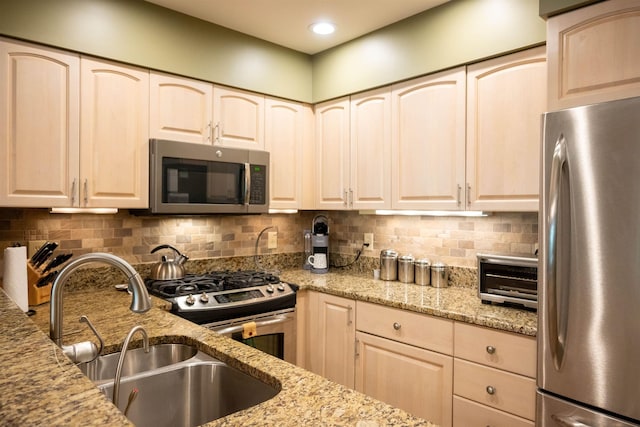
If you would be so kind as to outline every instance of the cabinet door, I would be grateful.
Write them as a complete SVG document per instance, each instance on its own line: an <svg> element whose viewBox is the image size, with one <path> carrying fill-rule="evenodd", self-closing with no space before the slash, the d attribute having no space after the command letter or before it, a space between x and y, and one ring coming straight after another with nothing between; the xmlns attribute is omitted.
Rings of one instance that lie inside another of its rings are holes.
<svg viewBox="0 0 640 427"><path fill-rule="evenodd" d="M264 96L229 88L214 86L213 91L213 99L214 145L236 148L259 150L265 150L264 135Z"/></svg>
<svg viewBox="0 0 640 427"><path fill-rule="evenodd" d="M80 206L99 207L142 208L148 207L148 201L149 77L148 71L136 68L88 58L81 58L81 138L80 161L81 185Z"/></svg>
<svg viewBox="0 0 640 427"><path fill-rule="evenodd" d="M350 126L351 133L350 142L350 180L349 207L355 209L391 209L391 95L390 88L383 88L352 96L350 108L351 117Z"/></svg>
<svg viewBox="0 0 640 427"><path fill-rule="evenodd" d="M548 76L548 108L552 111L577 106L636 96L640 96L640 16L640 0L608 0L549 18L547 22Z"/></svg>
<svg viewBox="0 0 640 427"><path fill-rule="evenodd" d="M456 69L409 81L392 86L392 183L392 208L399 209L456 210L464 208L462 187L464 183L465 165L465 69L461 67Z"/></svg>
<svg viewBox="0 0 640 427"><path fill-rule="evenodd" d="M301 104L270 98L266 98L265 103L266 124L265 141L265 148L270 154L270 167L269 171L270 181L270 198L269 207L277 209L298 209L300 204L303 180L302 179L302 152L304 140L304 131L305 117L303 108Z"/></svg>
<svg viewBox="0 0 640 427"><path fill-rule="evenodd" d="M326 378L351 388L354 387L355 324L355 302L349 299L321 293L317 295L317 315L310 321L315 324L310 325L311 337L311 370L316 373Z"/></svg>
<svg viewBox="0 0 640 427"><path fill-rule="evenodd" d="M349 144L350 132L350 105L348 96L340 99L319 104L315 106L316 120L316 144L317 204L316 209L326 209L341 210L348 209L349 191L349 180L350 148Z"/></svg>
<svg viewBox="0 0 640 427"><path fill-rule="evenodd" d="M467 81L467 206L472 210L507 211L538 211L541 128L541 116L546 108L546 59L544 47L540 47L468 66Z"/></svg>
<svg viewBox="0 0 640 427"><path fill-rule="evenodd" d="M0 132L0 155L2 167L0 174L0 205L26 207L64 207L72 205L74 196L73 181L78 175L79 113L79 101L80 69L78 56L60 51L17 42L0 40Z"/></svg>
<svg viewBox="0 0 640 427"><path fill-rule="evenodd" d="M452 401L453 361L452 357L360 332L356 332L356 338L358 351L356 357L356 390L444 427L452 425Z"/></svg>
<svg viewBox="0 0 640 427"><path fill-rule="evenodd" d="M212 95L213 85L209 83L160 73L152 72L150 76L150 137L153 138L173 140L186 142L212 144L212 136L213 100Z"/></svg>

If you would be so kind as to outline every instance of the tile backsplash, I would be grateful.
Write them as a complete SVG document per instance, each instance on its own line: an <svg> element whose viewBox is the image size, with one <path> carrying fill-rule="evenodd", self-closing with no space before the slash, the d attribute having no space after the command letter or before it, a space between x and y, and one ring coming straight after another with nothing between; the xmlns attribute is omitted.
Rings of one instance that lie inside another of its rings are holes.
<svg viewBox="0 0 640 427"><path fill-rule="evenodd" d="M160 244L170 244L193 259L250 256L254 255L256 240L260 231L267 227L278 233L276 249L268 249L266 232L261 238L258 249L259 254L290 254L303 252L302 230L310 228L315 212L305 211L290 215L225 215L182 217L167 217L135 216L125 210L113 215L63 214L50 214L46 209L26 209L0 208L0 258L4 249L16 242L24 244L30 240L54 240L60 243L60 251L72 252L76 255L97 251L113 253L134 264L157 261L159 254L150 254L151 249ZM538 237L538 213L500 213L481 218L361 215L357 212L322 212L329 218L330 250L348 259L362 247L363 233L374 233L374 247L364 251L362 257L377 258L380 250L388 248L460 267L475 267L475 255L479 252L512 253L533 253Z"/></svg>

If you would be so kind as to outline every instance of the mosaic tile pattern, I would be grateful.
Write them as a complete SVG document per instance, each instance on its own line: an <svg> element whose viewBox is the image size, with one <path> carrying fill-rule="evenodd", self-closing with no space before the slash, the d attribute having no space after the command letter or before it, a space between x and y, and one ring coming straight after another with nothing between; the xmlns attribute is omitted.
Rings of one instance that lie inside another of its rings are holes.
<svg viewBox="0 0 640 427"><path fill-rule="evenodd" d="M203 259L252 256L255 252L255 243L260 231L267 227L278 232L278 248L268 249L265 234L260 240L257 253L264 255L301 253L303 249L303 229L310 229L315 212L304 211L291 215L221 215L188 217L136 216L125 210L113 215L49 214L47 209L24 209L0 208L0 258L4 249L16 242L24 244L30 240L54 240L60 243L59 251L71 252L75 255L91 252L111 252L134 264L153 262L160 256L149 252L159 244L170 244L193 259ZM333 211L325 213L329 219L330 235L330 252L339 266L353 259L362 246L363 233L374 232L374 248L363 249L362 258L378 258L381 249L394 248L402 254L408 253L458 267L474 267L476 252L487 252L509 254L534 253L538 238L538 215L534 213L497 213L485 218L394 216L361 215L353 211Z"/></svg>

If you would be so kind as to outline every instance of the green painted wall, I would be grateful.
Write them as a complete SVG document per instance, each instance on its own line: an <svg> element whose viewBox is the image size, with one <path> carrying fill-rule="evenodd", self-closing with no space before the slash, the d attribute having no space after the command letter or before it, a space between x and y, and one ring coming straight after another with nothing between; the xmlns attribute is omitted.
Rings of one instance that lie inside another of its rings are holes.
<svg viewBox="0 0 640 427"><path fill-rule="evenodd" d="M304 102L316 102L388 84L542 43L545 39L545 22L538 15L538 0L455 0L322 53L311 56L285 48L139 0L0 0L0 34L50 45L132 64Z"/></svg>
<svg viewBox="0 0 640 427"><path fill-rule="evenodd" d="M141 0L0 0L0 34L51 45L71 50L218 83L305 102L311 102L312 76L310 56L156 6Z"/></svg>
<svg viewBox="0 0 640 427"><path fill-rule="evenodd" d="M580 7L597 2L602 0L539 0L539 15L543 17L548 17L557 14L565 12Z"/></svg>
<svg viewBox="0 0 640 427"><path fill-rule="evenodd" d="M316 102L410 78L542 43L546 40L546 22L538 16L538 0L455 0L314 56L313 61L313 98Z"/></svg>

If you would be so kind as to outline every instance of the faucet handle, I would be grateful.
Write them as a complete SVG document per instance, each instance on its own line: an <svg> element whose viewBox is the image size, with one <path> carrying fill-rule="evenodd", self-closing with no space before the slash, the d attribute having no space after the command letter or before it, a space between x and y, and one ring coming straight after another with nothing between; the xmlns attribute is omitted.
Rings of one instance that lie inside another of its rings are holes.
<svg viewBox="0 0 640 427"><path fill-rule="evenodd" d="M91 362L95 360L101 354L104 347L104 342L100 335L97 331L94 326L86 315L82 315L79 320L80 323L87 323L88 326L97 338L98 340L100 345L92 359L87 362Z"/></svg>

